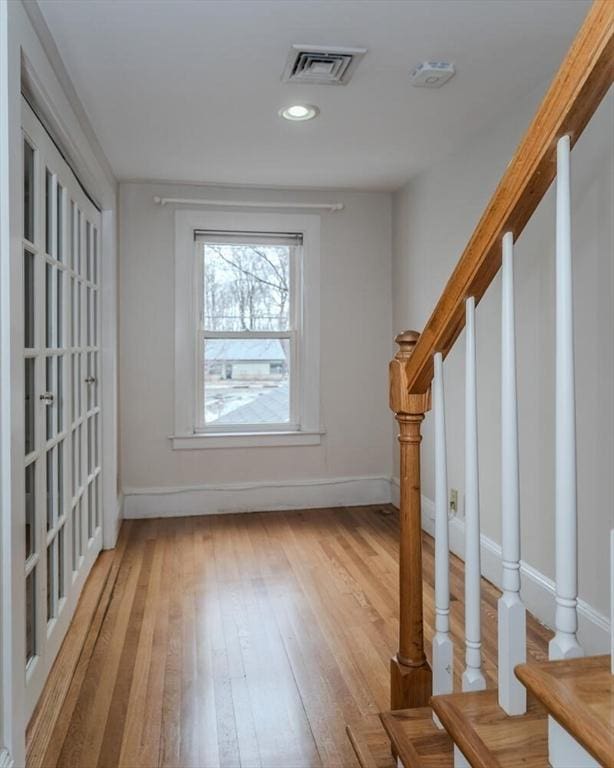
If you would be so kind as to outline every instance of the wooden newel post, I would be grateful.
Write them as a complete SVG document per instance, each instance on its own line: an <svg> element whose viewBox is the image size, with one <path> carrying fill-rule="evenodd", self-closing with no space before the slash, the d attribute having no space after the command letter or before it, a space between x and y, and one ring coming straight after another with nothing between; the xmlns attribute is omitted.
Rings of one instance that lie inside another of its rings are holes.
<svg viewBox="0 0 614 768"><path fill-rule="evenodd" d="M405 331L394 339L400 348L390 364L390 404L399 425L400 461L400 554L399 565L400 587L400 632L398 653L391 659L391 706L393 710L414 707L427 706L432 692L432 673L424 652L423 625L422 575L420 458L421 426L425 414L430 408L430 389L426 393L410 394L407 381L406 366L420 335L413 331Z"/></svg>

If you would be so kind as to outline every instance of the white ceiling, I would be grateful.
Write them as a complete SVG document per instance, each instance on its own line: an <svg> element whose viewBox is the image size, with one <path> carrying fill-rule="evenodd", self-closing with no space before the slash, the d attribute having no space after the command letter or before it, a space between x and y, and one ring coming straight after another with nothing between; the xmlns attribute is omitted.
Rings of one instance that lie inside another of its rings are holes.
<svg viewBox="0 0 614 768"><path fill-rule="evenodd" d="M88 116L117 177L237 184L366 188L395 188L510 108L514 101L551 79L589 6L588 0L159 0L39 0L40 6ZM368 47L368 52L347 87L283 84L280 79L291 43ZM412 88L408 74L418 61L435 58L456 62L458 73L441 91ZM322 109L319 119L294 125L278 118L279 107L298 102L314 103Z"/></svg>

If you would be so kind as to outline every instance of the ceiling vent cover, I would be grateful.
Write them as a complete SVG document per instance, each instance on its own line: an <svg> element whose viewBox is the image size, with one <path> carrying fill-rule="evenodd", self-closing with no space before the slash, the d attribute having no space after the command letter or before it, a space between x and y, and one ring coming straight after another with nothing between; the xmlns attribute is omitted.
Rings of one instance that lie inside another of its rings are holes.
<svg viewBox="0 0 614 768"><path fill-rule="evenodd" d="M349 81L360 60L368 50L363 48L337 48L325 46L302 45L296 44L291 48L281 80L285 82L330 85L346 85Z"/></svg>

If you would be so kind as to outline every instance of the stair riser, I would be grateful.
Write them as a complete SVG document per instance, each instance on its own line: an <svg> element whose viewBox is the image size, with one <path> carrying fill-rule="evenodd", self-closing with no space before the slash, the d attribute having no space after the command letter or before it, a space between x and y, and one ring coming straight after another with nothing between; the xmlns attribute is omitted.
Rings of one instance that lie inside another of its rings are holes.
<svg viewBox="0 0 614 768"><path fill-rule="evenodd" d="M551 717L549 717L548 726L549 754L549 760L552 768L600 768L599 763L594 760L590 754L563 728Z"/></svg>
<svg viewBox="0 0 614 768"><path fill-rule="evenodd" d="M454 749L454 768L471 768L469 761L465 757L459 748L455 744Z"/></svg>

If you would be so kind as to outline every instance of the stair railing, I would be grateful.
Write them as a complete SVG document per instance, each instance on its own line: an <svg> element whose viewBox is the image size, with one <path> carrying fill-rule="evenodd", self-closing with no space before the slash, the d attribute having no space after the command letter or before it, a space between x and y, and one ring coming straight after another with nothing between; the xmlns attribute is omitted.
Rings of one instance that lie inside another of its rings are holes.
<svg viewBox="0 0 614 768"><path fill-rule="evenodd" d="M520 520L514 303L513 246L556 175L556 475L555 479L556 599L555 635L549 650L551 659L568 658L583 654L577 639L577 543L575 405L571 255L570 152L614 80L614 1L597 0L592 6L567 55L463 253L422 333L407 331L396 337L400 348L390 368L390 402L400 427L401 462L400 481L400 650L391 662L391 701L393 709L428 705L432 689L437 694L451 691L453 651L449 633L448 520L443 376L445 358L464 327L466 331L465 433L465 573L466 633L463 690L479 690L485 686L480 653L480 544L477 435L477 393L475 327L475 307L502 265L501 363L502 367L501 409L502 525L503 593L499 601L499 704L510 716L526 711L526 690L514 677L514 668L526 659L525 609L520 598ZM433 648L433 679L423 648L421 546L420 427L429 408L432 383L435 414L436 536L436 631ZM550 728L551 765L563 765L556 752L570 755L570 736L552 721ZM578 765L596 765L587 754L578 753Z"/></svg>

